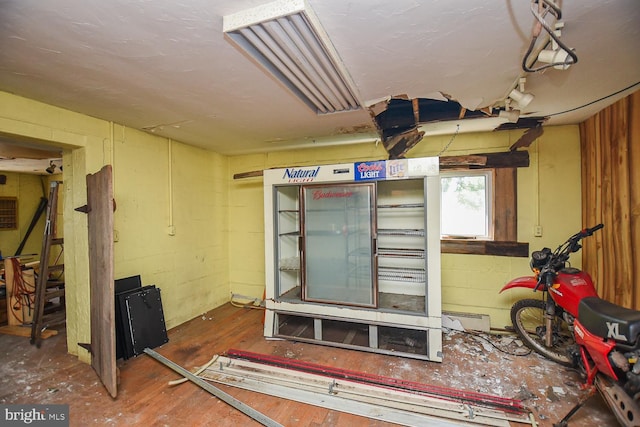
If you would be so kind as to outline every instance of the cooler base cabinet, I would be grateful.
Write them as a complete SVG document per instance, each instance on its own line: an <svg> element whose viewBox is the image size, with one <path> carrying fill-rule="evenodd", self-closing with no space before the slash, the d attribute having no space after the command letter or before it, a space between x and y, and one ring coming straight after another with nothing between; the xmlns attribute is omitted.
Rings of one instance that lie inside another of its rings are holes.
<svg viewBox="0 0 640 427"><path fill-rule="evenodd" d="M408 326L413 322L410 318L405 322L397 320L393 323L375 322L359 319L357 313L348 318L337 318L324 315L312 315L305 313L274 310L268 310L265 325L269 324L269 330L273 332L270 337L343 348L438 362L442 362L442 333L440 328L430 327Z"/></svg>

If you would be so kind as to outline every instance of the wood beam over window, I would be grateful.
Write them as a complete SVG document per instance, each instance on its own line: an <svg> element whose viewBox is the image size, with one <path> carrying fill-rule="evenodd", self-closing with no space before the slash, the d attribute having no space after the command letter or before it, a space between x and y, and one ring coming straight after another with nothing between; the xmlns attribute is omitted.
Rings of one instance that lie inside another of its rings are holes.
<svg viewBox="0 0 640 427"><path fill-rule="evenodd" d="M492 169L494 173L493 210L493 227L494 235L492 240L456 239L441 239L441 253L472 254L522 257L529 257L528 243L517 242L517 167L529 167L529 156L527 151L476 154L474 157L487 159L485 164L471 164L467 166L462 166L470 156L460 156L462 161L456 162L456 156L448 156L444 166L441 160L441 169L445 170L450 169Z"/></svg>

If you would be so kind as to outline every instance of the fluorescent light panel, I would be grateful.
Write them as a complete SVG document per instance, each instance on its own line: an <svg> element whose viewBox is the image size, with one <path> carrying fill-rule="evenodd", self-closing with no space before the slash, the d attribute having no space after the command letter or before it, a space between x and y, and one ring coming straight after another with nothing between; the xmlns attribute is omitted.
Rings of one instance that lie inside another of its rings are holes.
<svg viewBox="0 0 640 427"><path fill-rule="evenodd" d="M281 0L231 15L223 17L223 30L235 44L261 65L267 71L279 80L313 110L319 114L356 110L361 107L349 77L331 43L306 1L302 0Z"/></svg>

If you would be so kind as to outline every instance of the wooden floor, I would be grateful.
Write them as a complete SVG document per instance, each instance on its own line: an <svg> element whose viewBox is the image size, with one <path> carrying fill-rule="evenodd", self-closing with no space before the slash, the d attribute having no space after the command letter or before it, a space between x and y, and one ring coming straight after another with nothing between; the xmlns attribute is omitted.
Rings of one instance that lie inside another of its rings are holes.
<svg viewBox="0 0 640 427"><path fill-rule="evenodd" d="M444 334L444 363L436 363L286 341L266 341L262 335L262 311L224 305L169 331L169 342L155 351L186 368L192 370L210 360L214 354L221 354L232 348L253 352L290 358L336 367L513 398L519 398L532 410L540 426L550 426L564 415L582 395L579 385L581 380L578 374L535 355L517 356L504 353L482 339L459 332ZM174 372L145 354L120 363L120 385L117 399L111 399L90 367L66 353L66 335L62 332L44 341L40 350L30 345L27 338L0 334L0 404L69 404L71 426L103 425L110 426L250 426L259 424L192 383L171 387L166 382L178 378ZM220 386L224 390L248 405L286 426L386 426L386 423L242 390ZM574 416L570 426L615 426L616 422L598 395ZM491 339L495 345L508 351L523 351L510 337Z"/></svg>

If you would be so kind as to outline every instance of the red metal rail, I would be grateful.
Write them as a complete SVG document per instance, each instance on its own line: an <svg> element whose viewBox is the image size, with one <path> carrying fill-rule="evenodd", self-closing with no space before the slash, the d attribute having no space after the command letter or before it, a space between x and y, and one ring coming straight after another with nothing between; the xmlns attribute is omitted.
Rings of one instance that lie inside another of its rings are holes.
<svg viewBox="0 0 640 427"><path fill-rule="evenodd" d="M240 359L272 366L280 367L323 376L348 380L355 382L406 391L411 393L440 398L446 400L476 405L518 414L524 414L529 412L520 400L506 398L470 391L460 390L446 387L423 384L417 382L344 369L325 366L293 359L255 353L234 349L229 349L226 354L230 358Z"/></svg>

